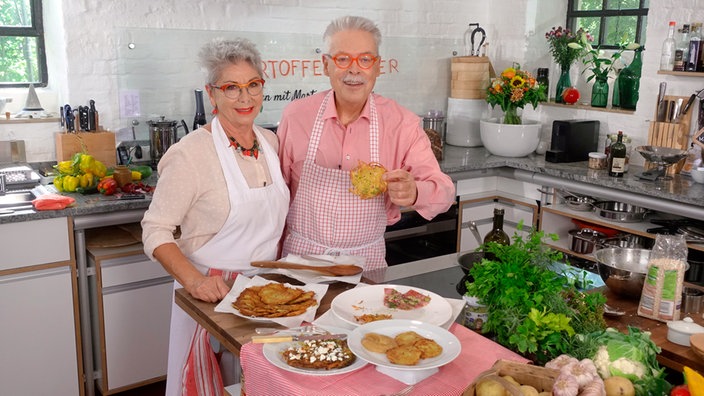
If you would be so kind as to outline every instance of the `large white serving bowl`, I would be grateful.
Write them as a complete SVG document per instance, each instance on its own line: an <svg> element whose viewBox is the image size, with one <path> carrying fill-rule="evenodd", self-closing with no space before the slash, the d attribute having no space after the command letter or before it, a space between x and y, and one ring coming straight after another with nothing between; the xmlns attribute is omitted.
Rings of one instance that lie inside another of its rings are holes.
<svg viewBox="0 0 704 396"><path fill-rule="evenodd" d="M693 168L690 172L690 174L693 180L699 183L704 183L704 167L696 167L698 168Z"/></svg>
<svg viewBox="0 0 704 396"><path fill-rule="evenodd" d="M541 124L537 121L527 120L523 120L523 124L517 125L499 123L499 119L494 118L487 120L480 120L480 134L483 145L493 155L508 157L524 157L536 150L540 142L540 136Z"/></svg>

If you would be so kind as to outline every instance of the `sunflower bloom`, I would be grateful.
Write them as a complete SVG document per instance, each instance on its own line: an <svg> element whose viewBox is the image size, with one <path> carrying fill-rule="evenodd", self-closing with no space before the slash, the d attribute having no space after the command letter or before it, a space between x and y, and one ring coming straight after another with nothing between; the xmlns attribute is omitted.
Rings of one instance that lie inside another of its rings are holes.
<svg viewBox="0 0 704 396"><path fill-rule="evenodd" d="M513 77L510 82L510 86L513 88L522 88L526 81L522 76L518 75L517 75Z"/></svg>

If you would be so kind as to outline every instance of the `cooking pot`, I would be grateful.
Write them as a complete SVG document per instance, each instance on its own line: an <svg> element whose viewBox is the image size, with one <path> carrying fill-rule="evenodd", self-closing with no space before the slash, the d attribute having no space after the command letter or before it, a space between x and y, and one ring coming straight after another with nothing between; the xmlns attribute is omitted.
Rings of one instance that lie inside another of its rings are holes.
<svg viewBox="0 0 704 396"><path fill-rule="evenodd" d="M601 239L605 237L605 234L588 228L569 230L568 241L571 247L569 248L574 252L580 254L591 254L595 246L598 246Z"/></svg>
<svg viewBox="0 0 704 396"><path fill-rule="evenodd" d="M652 239L642 237L638 235L632 234L618 234L618 235L611 237L604 238L599 241L599 247L602 248L618 247L625 248L649 249L652 244Z"/></svg>
<svg viewBox="0 0 704 396"><path fill-rule="evenodd" d="M156 165L161 158L166 152L169 147L178 141L178 128L182 126L186 135L189 131L187 125L184 120L180 120L180 126L178 121L166 120L164 116L160 116L160 119L155 121L151 120L146 122L149 126L150 148L150 155L152 164Z"/></svg>
<svg viewBox="0 0 704 396"><path fill-rule="evenodd" d="M614 201L598 201L593 204L595 210L599 217L618 222L633 223L643 221L649 210L644 208L625 203Z"/></svg>

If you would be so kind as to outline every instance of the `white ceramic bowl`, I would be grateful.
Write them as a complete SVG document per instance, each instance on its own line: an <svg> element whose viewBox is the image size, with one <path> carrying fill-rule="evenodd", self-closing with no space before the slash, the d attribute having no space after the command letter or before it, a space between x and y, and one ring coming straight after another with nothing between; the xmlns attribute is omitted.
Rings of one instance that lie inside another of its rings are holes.
<svg viewBox="0 0 704 396"><path fill-rule="evenodd" d="M704 333L704 328L696 323L689 317L685 317L684 319L676 321L671 321L667 322L668 329L667 338L670 342L685 346L690 346L690 337L694 334Z"/></svg>
<svg viewBox="0 0 704 396"><path fill-rule="evenodd" d="M524 157L536 150L540 142L540 136L541 124L537 121L523 120L524 124L516 125L496 123L497 119L492 119L488 120L480 120L480 130L481 140L485 148L493 155L508 157Z"/></svg>
<svg viewBox="0 0 704 396"><path fill-rule="evenodd" d="M704 183L704 167L700 167L696 168L693 168L690 172L691 177L697 182L700 183Z"/></svg>

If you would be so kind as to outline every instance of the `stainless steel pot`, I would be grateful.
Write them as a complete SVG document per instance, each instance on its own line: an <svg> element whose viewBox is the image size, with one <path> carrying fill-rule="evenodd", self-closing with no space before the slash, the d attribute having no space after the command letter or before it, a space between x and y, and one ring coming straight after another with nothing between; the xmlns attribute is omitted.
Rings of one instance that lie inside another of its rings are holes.
<svg viewBox="0 0 704 396"><path fill-rule="evenodd" d="M579 254L591 254L595 247L599 246L600 240L605 237L605 234L588 228L569 230L568 242L572 251Z"/></svg>
<svg viewBox="0 0 704 396"><path fill-rule="evenodd" d="M625 203L614 201L598 201L593 204L595 210L599 217L618 222L642 222L649 210L644 208Z"/></svg>
<svg viewBox="0 0 704 396"><path fill-rule="evenodd" d="M167 120L161 115L159 120L151 120L146 122L149 126L150 148L150 153L151 161L155 166L161 158L166 152L169 147L178 141L178 128L182 126L184 128L186 135L189 131L188 128L184 120L177 121Z"/></svg>
<svg viewBox="0 0 704 396"><path fill-rule="evenodd" d="M619 247L624 248L649 249L652 244L652 240L638 235L630 234L620 234L613 237L604 238L600 240L599 245L600 248L604 248Z"/></svg>
<svg viewBox="0 0 704 396"><path fill-rule="evenodd" d="M569 208L576 211L585 212L589 212L594 210L593 204L597 201L594 198L586 196L564 196L563 198Z"/></svg>

